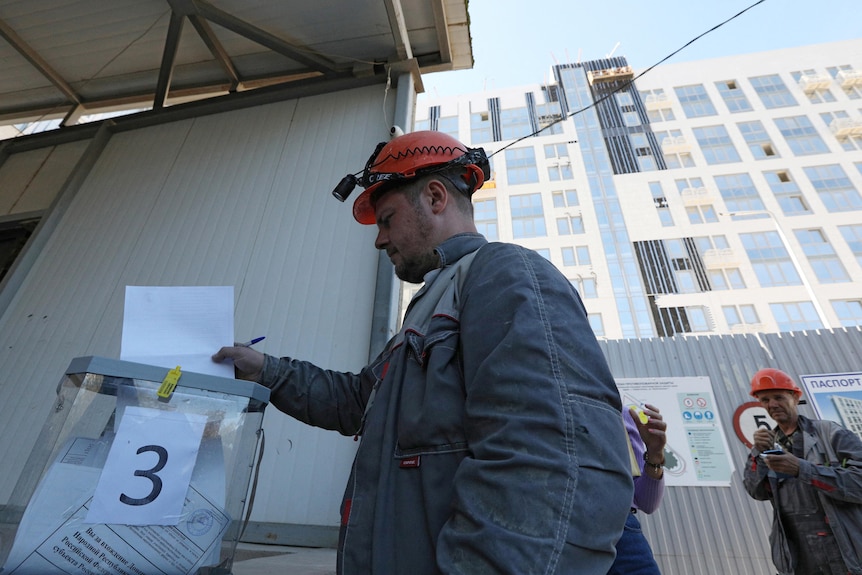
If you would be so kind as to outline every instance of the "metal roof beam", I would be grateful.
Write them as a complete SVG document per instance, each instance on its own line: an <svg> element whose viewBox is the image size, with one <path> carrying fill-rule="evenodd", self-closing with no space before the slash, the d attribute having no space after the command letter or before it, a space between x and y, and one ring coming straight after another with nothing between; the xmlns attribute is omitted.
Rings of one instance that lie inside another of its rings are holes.
<svg viewBox="0 0 862 575"><path fill-rule="evenodd" d="M164 107L170 87L174 64L182 31L185 16L181 15L176 12L172 12L168 31L165 43L153 104L153 109L160 109Z"/></svg>
<svg viewBox="0 0 862 575"><path fill-rule="evenodd" d="M399 60L409 60L413 58L413 54L402 6L400 0L386 0L385 4L395 45L396 52Z"/></svg>
<svg viewBox="0 0 862 575"><path fill-rule="evenodd" d="M230 79L231 83L231 87L230 91L235 91L240 82L238 74L227 52L218 39L207 21L196 14L191 14L188 18L211 53Z"/></svg>
<svg viewBox="0 0 862 575"><path fill-rule="evenodd" d="M274 35L248 23L201 0L190 0L199 15L216 24L272 50L286 57L303 64L328 76L332 76L338 72L333 62L315 54L310 49L298 47Z"/></svg>
<svg viewBox="0 0 862 575"><path fill-rule="evenodd" d="M27 60L44 76L56 87L60 90L69 101L80 105L80 98L71 86L36 52L10 27L0 18L0 35L17 51Z"/></svg>
<svg viewBox="0 0 862 575"><path fill-rule="evenodd" d="M442 63L451 63L452 59L451 50L451 40L449 32L447 16L446 13L445 0L432 0L432 7L435 20L435 27L437 31L437 38L440 55L440 59Z"/></svg>

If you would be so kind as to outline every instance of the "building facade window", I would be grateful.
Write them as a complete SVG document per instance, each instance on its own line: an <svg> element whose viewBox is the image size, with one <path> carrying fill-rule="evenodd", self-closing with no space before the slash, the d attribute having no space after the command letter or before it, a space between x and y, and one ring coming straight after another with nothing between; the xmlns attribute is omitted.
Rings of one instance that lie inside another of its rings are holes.
<svg viewBox="0 0 862 575"><path fill-rule="evenodd" d="M547 170L550 181L558 181L574 178L567 145L564 143L557 143L555 144L545 144L544 149L545 158L548 162Z"/></svg>
<svg viewBox="0 0 862 575"><path fill-rule="evenodd" d="M683 111L687 118L693 118L716 115L716 111L711 101L702 84L675 87L674 89Z"/></svg>
<svg viewBox="0 0 862 575"><path fill-rule="evenodd" d="M673 217L669 209L667 199L660 182L656 181L648 184L660 221L663 227L668 227L674 225Z"/></svg>
<svg viewBox="0 0 862 575"><path fill-rule="evenodd" d="M795 268L787 250L778 233L773 231L746 233L740 234L740 239L752 265L761 287L773 287L780 286L801 285L801 280Z"/></svg>
<svg viewBox="0 0 862 575"><path fill-rule="evenodd" d="M755 160L759 160L780 157L771 140L760 121L739 122L737 125Z"/></svg>
<svg viewBox="0 0 862 575"><path fill-rule="evenodd" d="M573 179L574 177L571 164L566 164L554 165L548 166L548 176L550 181L559 181Z"/></svg>
<svg viewBox="0 0 862 575"><path fill-rule="evenodd" d="M541 90L547 103L541 104L535 104L535 110L538 127L543 135L563 134L563 117L561 105L559 98L559 86L543 86Z"/></svg>
<svg viewBox="0 0 862 575"><path fill-rule="evenodd" d="M826 112L820 114L821 119L835 136L837 141L845 151L849 151L862 150L862 121L853 120L847 112L839 109L838 111Z"/></svg>
<svg viewBox="0 0 862 575"><path fill-rule="evenodd" d="M437 131L447 134L455 138L460 140L459 131L459 124L457 116L444 116L446 117L439 117Z"/></svg>
<svg viewBox="0 0 862 575"><path fill-rule="evenodd" d="M596 280L593 278L580 278L570 280L570 282L575 288L583 299L594 299L598 297Z"/></svg>
<svg viewBox="0 0 862 575"><path fill-rule="evenodd" d="M850 327L862 325L862 299L851 299L849 300L834 300L831 302L833 309L840 321L843 327Z"/></svg>
<svg viewBox="0 0 862 575"><path fill-rule="evenodd" d="M724 125L713 126L694 128L693 130L695 137L708 164L718 164L736 162L740 162L740 157Z"/></svg>
<svg viewBox="0 0 862 575"><path fill-rule="evenodd" d="M493 130L489 112L487 111L482 111L478 112L472 112L470 116L471 144L476 145L493 141Z"/></svg>
<svg viewBox="0 0 862 575"><path fill-rule="evenodd" d="M749 174L745 173L727 175L715 176L715 181L723 199L728 211L734 212L739 211L760 211L765 209L763 202Z"/></svg>
<svg viewBox="0 0 862 575"><path fill-rule="evenodd" d="M787 170L763 171L764 178L765 178L784 215L790 216L808 214L812 212L802 192Z"/></svg>
<svg viewBox="0 0 862 575"><path fill-rule="evenodd" d="M809 167L803 168L806 175L817 192L820 199L829 212L835 212L850 211L862 209L862 198L840 165L836 164Z"/></svg>
<svg viewBox="0 0 862 575"><path fill-rule="evenodd" d="M726 321L729 328L732 329L737 326L746 325L755 325L760 324L760 320L754 305L748 304L739 304L741 305L722 306L722 310Z"/></svg>
<svg viewBox="0 0 862 575"><path fill-rule="evenodd" d="M667 169L674 169L694 167L696 165L691 154L686 152L681 152L677 153L668 153L664 154L664 157Z"/></svg>
<svg viewBox="0 0 862 575"><path fill-rule="evenodd" d="M821 329L823 326L812 303L810 302L791 302L787 303L774 303L770 304L770 309L777 324L779 331L783 332L809 330Z"/></svg>
<svg viewBox="0 0 862 575"><path fill-rule="evenodd" d="M793 231L801 246L816 276L821 283L837 283L851 281L846 270L825 235L821 229L801 229Z"/></svg>
<svg viewBox="0 0 862 575"><path fill-rule="evenodd" d="M854 255L858 264L862 267L862 224L854 224L848 225L839 226L838 229Z"/></svg>
<svg viewBox="0 0 862 575"><path fill-rule="evenodd" d="M573 189L569 189L567 190L560 190L552 191L553 204L555 208L572 207L580 206L577 190Z"/></svg>
<svg viewBox="0 0 862 575"><path fill-rule="evenodd" d="M794 155L798 156L815 154L828 153L829 149L809 119L805 116L793 116L795 117L776 118L774 121L779 130L784 137Z"/></svg>
<svg viewBox="0 0 862 575"><path fill-rule="evenodd" d="M784 83L778 74L768 75L748 78L764 106L768 109L791 106L796 106L797 102Z"/></svg>
<svg viewBox="0 0 862 575"><path fill-rule="evenodd" d="M565 236L565 235L580 234L585 233L582 216L578 215L579 216L569 216L556 218L557 229L558 235Z"/></svg>
<svg viewBox="0 0 862 575"><path fill-rule="evenodd" d="M817 73L813 68L800 71L794 71L790 72L791 76L794 80L803 90L810 103L814 104L835 102L836 98L827 85L820 80L824 77Z"/></svg>
<svg viewBox="0 0 862 575"><path fill-rule="evenodd" d="M827 71L841 87L847 97L854 100L858 99L862 99L862 84L858 80L862 75L862 71L855 70L852 65L842 65L835 67L828 67Z"/></svg>
<svg viewBox="0 0 862 575"><path fill-rule="evenodd" d="M544 154L546 159L558 159L569 160L569 154L567 144L563 143L555 143L553 144L546 144L544 147Z"/></svg>
<svg viewBox="0 0 862 575"><path fill-rule="evenodd" d="M723 235L717 235L713 236L702 236L694 237L693 240L694 241L699 253L702 255L713 250L725 250L730 248L727 238Z"/></svg>
<svg viewBox="0 0 862 575"><path fill-rule="evenodd" d="M684 178L676 179L675 182L677 189L681 196L694 193L705 192L706 190L702 179L698 177L692 177L690 178Z"/></svg>
<svg viewBox="0 0 862 575"><path fill-rule="evenodd" d="M675 115L668 97L662 88L641 91L640 94L647 110L647 116L650 123L665 121L670 121L675 120Z"/></svg>
<svg viewBox="0 0 862 575"><path fill-rule="evenodd" d="M576 261L575 251L573 247L567 246L569 247L561 247L561 253L564 266L573 266L577 265L577 259Z"/></svg>
<svg viewBox="0 0 862 575"><path fill-rule="evenodd" d="M477 200L473 202L474 210L474 220L478 232L485 236L490 241L499 241L498 226L497 203L495 198L489 198L491 199Z"/></svg>
<svg viewBox="0 0 862 575"><path fill-rule="evenodd" d="M741 289L747 288L742 275L738 268L723 268L721 269L708 269L707 273L712 289L717 291Z"/></svg>
<svg viewBox="0 0 862 575"><path fill-rule="evenodd" d="M744 93L735 80L727 80L723 81L715 82L716 87L729 111L733 113L743 112L752 110L752 106Z"/></svg>
<svg viewBox="0 0 862 575"><path fill-rule="evenodd" d="M668 131L654 131L655 138L660 144L663 156L667 169L676 169L684 167L694 167L695 163L690 152L690 148L680 130L675 129Z"/></svg>
<svg viewBox="0 0 862 575"><path fill-rule="evenodd" d="M507 180L510 185L514 185L539 182L534 148L530 147L524 147L522 148L510 148L505 150L505 154L507 173Z"/></svg>
<svg viewBox="0 0 862 575"><path fill-rule="evenodd" d="M541 194L535 193L531 194L516 195L510 197L510 207L512 218L513 237L517 239L547 236Z"/></svg>
<svg viewBox="0 0 862 575"><path fill-rule="evenodd" d="M500 127L503 140L515 139L527 136L533 132L529 111L526 107L518 107L520 108L504 109L500 110Z"/></svg>
<svg viewBox="0 0 862 575"><path fill-rule="evenodd" d="M686 213L691 224L696 224L713 223L718 222L718 217L714 207L710 204L701 204L703 205L687 206L686 209Z"/></svg>
<svg viewBox="0 0 862 575"><path fill-rule="evenodd" d="M605 330L602 317L600 313L588 313L588 320L595 336L599 337L603 337L605 334Z"/></svg>
<svg viewBox="0 0 862 575"><path fill-rule="evenodd" d="M687 306L685 309L690 328L689 332L706 332L711 331L711 326L706 308L702 306Z"/></svg>
<svg viewBox="0 0 862 575"><path fill-rule="evenodd" d="M544 258L549 261L551 261L551 256L550 249L548 248L536 248L538 249L533 250Z"/></svg>
<svg viewBox="0 0 862 575"><path fill-rule="evenodd" d="M677 287L678 293L694 293L702 291L701 285L698 281L695 262L693 260L694 254L690 253L683 239L673 238L668 239L663 242L671 271Z"/></svg>
<svg viewBox="0 0 862 575"><path fill-rule="evenodd" d="M675 120L675 115L672 108L666 108L650 109L647 111L648 119L651 123L656 123L664 121L671 121Z"/></svg>

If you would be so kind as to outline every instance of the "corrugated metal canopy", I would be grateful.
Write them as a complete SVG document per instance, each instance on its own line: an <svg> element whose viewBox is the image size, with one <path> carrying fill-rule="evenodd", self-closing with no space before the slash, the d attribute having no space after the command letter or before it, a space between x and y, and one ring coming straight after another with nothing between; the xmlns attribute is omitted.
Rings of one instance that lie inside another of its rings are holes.
<svg viewBox="0 0 862 575"><path fill-rule="evenodd" d="M130 107L158 109L185 100L235 93L274 84L304 87L336 81L341 88L352 78L368 83L369 76L379 76L382 83L390 73L412 72L418 81L420 73L470 68L472 59L466 0L327 0L280 2L261 0L0 0L0 121L5 124L64 117L64 124L74 124L81 115Z"/></svg>

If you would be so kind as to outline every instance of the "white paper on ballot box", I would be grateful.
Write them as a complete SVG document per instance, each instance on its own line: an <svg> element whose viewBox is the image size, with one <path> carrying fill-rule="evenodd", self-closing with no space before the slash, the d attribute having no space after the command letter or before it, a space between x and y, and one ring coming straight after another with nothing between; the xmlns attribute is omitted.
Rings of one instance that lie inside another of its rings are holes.
<svg viewBox="0 0 862 575"><path fill-rule="evenodd" d="M230 518L224 511L225 487L222 449L219 439L204 439L176 525L166 526L151 525L133 526L122 524L88 524L85 520L112 438L108 436L100 439L74 438L60 453L34 492L18 528L14 544L3 570L4 575L103 574L127 575L174 574L191 575L201 567L218 563L222 538L230 523Z"/></svg>
<svg viewBox="0 0 862 575"><path fill-rule="evenodd" d="M179 521L185 495L188 488L207 418L203 415L168 411L128 405L123 411L120 422L86 518L87 523L122 523L126 525L176 525Z"/></svg>
<svg viewBox="0 0 862 575"><path fill-rule="evenodd" d="M234 378L234 368L231 362L214 363L210 357L222 347L234 344L234 286L126 286L120 359L128 361L170 368L178 366L184 371Z"/></svg>

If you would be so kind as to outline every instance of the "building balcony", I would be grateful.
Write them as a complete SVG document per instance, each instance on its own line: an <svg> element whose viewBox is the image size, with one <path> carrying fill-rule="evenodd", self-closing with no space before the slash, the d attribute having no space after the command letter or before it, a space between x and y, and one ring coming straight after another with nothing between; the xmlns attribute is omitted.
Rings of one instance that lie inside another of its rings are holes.
<svg viewBox="0 0 862 575"><path fill-rule="evenodd" d="M843 138L853 136L862 136L862 120L860 120L849 118L839 118L834 120L829 124L830 129L835 136Z"/></svg>
<svg viewBox="0 0 862 575"><path fill-rule="evenodd" d="M587 72L588 82L592 85L597 82L627 81L633 79L634 75L633 70L630 66L623 66L617 67L596 70Z"/></svg>
<svg viewBox="0 0 862 575"><path fill-rule="evenodd" d="M838 81L842 88L846 88L862 84L862 71L856 70L839 70L836 76L836 80Z"/></svg>
<svg viewBox="0 0 862 575"><path fill-rule="evenodd" d="M670 103L669 98L667 94L661 93L663 94L651 94L646 97L644 103L647 110L655 110L664 108L669 107Z"/></svg>
<svg viewBox="0 0 862 575"><path fill-rule="evenodd" d="M714 196L708 188L704 187L692 187L683 189L680 193L683 204L687 207L697 205L712 204L714 201Z"/></svg>
<svg viewBox="0 0 862 575"><path fill-rule="evenodd" d="M821 74L807 74L800 77L798 84L806 94L810 94L822 90L828 89L833 79L829 75Z"/></svg>
<svg viewBox="0 0 862 575"><path fill-rule="evenodd" d="M710 249L705 252L702 257L704 264L708 269L734 268L739 266L739 259L732 248L725 248L723 249Z"/></svg>
<svg viewBox="0 0 862 575"><path fill-rule="evenodd" d="M660 145L663 153L668 154L690 152L691 146L687 141L684 136L679 136L675 137L667 137L663 138Z"/></svg>

